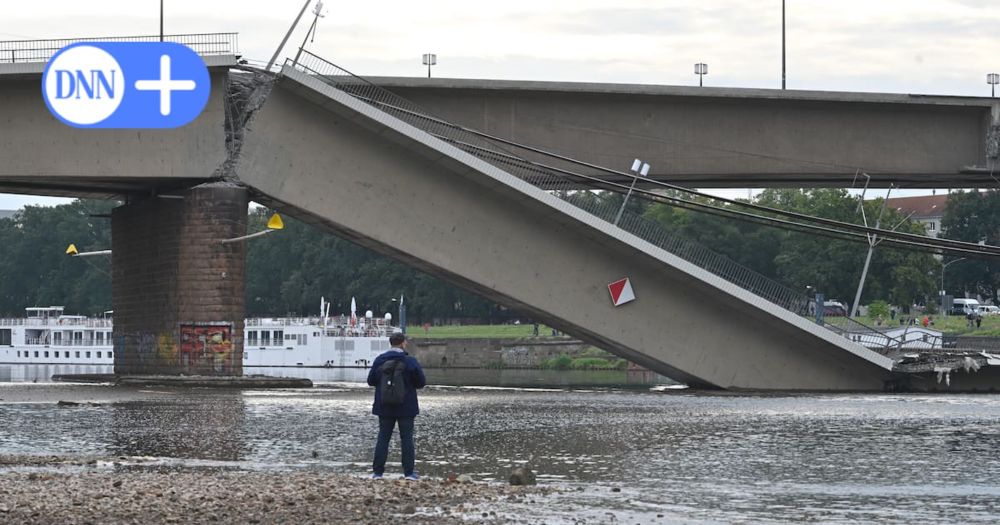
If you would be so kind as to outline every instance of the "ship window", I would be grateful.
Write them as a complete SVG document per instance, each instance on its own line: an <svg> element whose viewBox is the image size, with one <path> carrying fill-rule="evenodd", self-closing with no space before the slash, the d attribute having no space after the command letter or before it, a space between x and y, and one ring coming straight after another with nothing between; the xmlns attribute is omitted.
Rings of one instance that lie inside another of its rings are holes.
<svg viewBox="0 0 1000 525"><path fill-rule="evenodd" d="M80 352L78 351L75 352L75 357L78 358L80 357Z"/></svg>
<svg viewBox="0 0 1000 525"><path fill-rule="evenodd" d="M47 358L49 357L49 351L44 351L44 357Z"/></svg>
<svg viewBox="0 0 1000 525"><path fill-rule="evenodd" d="M102 358L102 353L103 352L99 351L95 354L97 354L97 358Z"/></svg>
<svg viewBox="0 0 1000 525"><path fill-rule="evenodd" d="M17 357L21 357L21 352L19 351L17 351Z"/></svg>
<svg viewBox="0 0 1000 525"><path fill-rule="evenodd" d="M39 357L39 353L38 351L34 351L34 357L37 358Z"/></svg>
<svg viewBox="0 0 1000 525"><path fill-rule="evenodd" d="M54 353L54 357L56 358L60 358L59 351L55 351Z"/></svg>
<svg viewBox="0 0 1000 525"><path fill-rule="evenodd" d="M0 345L12 345L12 329L0 329Z"/></svg>
<svg viewBox="0 0 1000 525"><path fill-rule="evenodd" d="M320 333L318 332L313 332L313 337L319 337L320 335Z"/></svg>
<svg viewBox="0 0 1000 525"><path fill-rule="evenodd" d="M87 358L91 358L91 352L87 351L86 353L85 351L85 357Z"/></svg>
<svg viewBox="0 0 1000 525"><path fill-rule="evenodd" d="M97 345L103 345L104 333L105 332L96 332L96 339Z"/></svg>
<svg viewBox="0 0 1000 525"><path fill-rule="evenodd" d="M252 330L247 332L247 340L248 344L252 344L250 345L256 344L257 338L257 332L256 330Z"/></svg>
<svg viewBox="0 0 1000 525"><path fill-rule="evenodd" d="M113 351L109 351L108 353L108 357L111 358L113 358Z"/></svg>
<svg viewBox="0 0 1000 525"><path fill-rule="evenodd" d="M276 344L280 345L284 338L283 331L279 330L275 330L273 334L273 338Z"/></svg>

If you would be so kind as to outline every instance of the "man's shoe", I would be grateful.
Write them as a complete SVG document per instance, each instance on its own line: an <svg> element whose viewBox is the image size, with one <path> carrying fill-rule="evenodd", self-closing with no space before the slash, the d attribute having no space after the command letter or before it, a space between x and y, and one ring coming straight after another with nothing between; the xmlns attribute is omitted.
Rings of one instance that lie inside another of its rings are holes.
<svg viewBox="0 0 1000 525"><path fill-rule="evenodd" d="M419 481L419 476L415 473L404 476L406 477L403 478L408 481Z"/></svg>
<svg viewBox="0 0 1000 525"><path fill-rule="evenodd" d="M370 479L375 480L379 480L383 479L383 475L381 474L372 474Z"/></svg>

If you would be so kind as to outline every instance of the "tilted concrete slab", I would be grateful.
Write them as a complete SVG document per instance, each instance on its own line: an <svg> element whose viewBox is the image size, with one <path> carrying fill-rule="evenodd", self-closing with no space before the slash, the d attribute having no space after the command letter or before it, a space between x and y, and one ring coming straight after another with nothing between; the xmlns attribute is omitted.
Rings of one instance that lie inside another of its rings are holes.
<svg viewBox="0 0 1000 525"><path fill-rule="evenodd" d="M989 168L1000 169L997 148L986 143L1000 141L1000 101L989 98L783 90L555 82L377 77L369 79L451 122L595 164L625 171L636 156L651 164L653 177L677 184L701 187L827 186L846 187L855 183L857 169L871 173L873 186L934 187L995 187Z"/></svg>
<svg viewBox="0 0 1000 525"><path fill-rule="evenodd" d="M238 177L257 192L255 199L506 305L642 365L695 386L741 389L788 390L882 390L892 361L794 315L574 207L486 163L295 70L287 69L250 123L236 170ZM606 284L625 276L631 278L638 299L617 309L612 304Z"/></svg>
<svg viewBox="0 0 1000 525"><path fill-rule="evenodd" d="M210 67L212 90L206 108L198 118L184 127L164 130L105 130L72 128L58 121L47 109L41 93L41 75L44 63L0 64L0 159L0 192L87 197L95 197L148 192L155 188L189 187L217 175L227 158L225 99L229 66L236 64L235 57L229 56L204 57Z"/></svg>

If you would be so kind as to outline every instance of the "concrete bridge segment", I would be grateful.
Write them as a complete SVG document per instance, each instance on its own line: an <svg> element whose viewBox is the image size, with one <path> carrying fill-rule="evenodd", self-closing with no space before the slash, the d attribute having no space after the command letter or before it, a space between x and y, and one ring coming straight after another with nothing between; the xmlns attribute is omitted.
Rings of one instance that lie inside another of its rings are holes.
<svg viewBox="0 0 1000 525"><path fill-rule="evenodd" d="M728 388L812 390L881 390L888 377L891 361L754 296L437 139L296 70L287 68L248 127L236 172L260 200L370 248L538 317L543 321L657 371L697 386ZM636 286L637 301L615 309L605 285L627 275Z"/></svg>
<svg viewBox="0 0 1000 525"><path fill-rule="evenodd" d="M446 120L504 138L602 166L625 170L636 156L651 164L653 178L690 187L851 187L858 169L872 176L872 187L938 188L996 187L988 169L1000 170L1000 100L989 98L757 89L463 79L378 77L370 79Z"/></svg>

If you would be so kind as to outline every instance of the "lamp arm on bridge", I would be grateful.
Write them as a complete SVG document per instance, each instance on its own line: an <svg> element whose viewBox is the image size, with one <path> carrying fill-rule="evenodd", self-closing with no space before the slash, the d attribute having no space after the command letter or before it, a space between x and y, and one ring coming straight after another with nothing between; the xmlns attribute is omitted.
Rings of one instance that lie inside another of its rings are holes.
<svg viewBox="0 0 1000 525"><path fill-rule="evenodd" d="M234 238L226 239L219 241L222 244L226 244L243 241L249 239L262 236L284 228L283 221L278 213L274 213L269 219L267 225L266 224L267 229L262 231Z"/></svg>
<svg viewBox="0 0 1000 525"><path fill-rule="evenodd" d="M67 248L65 254L75 257L84 257L102 255L110 255L112 252L112 250L105 250L86 252L79 252L75 245L76 244L70 244Z"/></svg>

